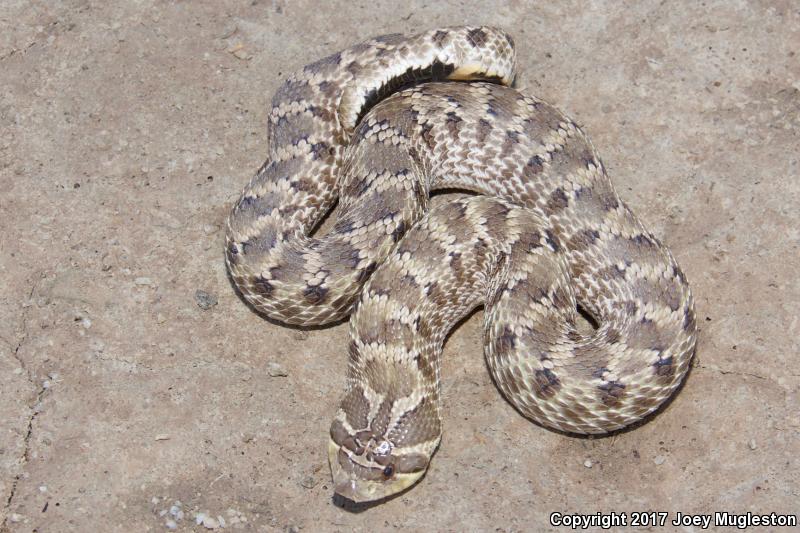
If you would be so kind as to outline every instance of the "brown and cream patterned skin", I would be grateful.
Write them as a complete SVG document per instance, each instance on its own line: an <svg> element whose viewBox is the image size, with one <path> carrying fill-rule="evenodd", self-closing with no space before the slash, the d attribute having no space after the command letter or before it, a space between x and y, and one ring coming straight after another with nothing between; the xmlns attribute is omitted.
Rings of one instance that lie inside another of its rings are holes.
<svg viewBox="0 0 800 533"><path fill-rule="evenodd" d="M290 77L274 95L268 126L270 156L245 189L229 217L226 238L226 260L233 279L245 299L266 316L291 324L318 325L345 318L364 282L405 231L422 215L428 190L422 188L421 173L404 161L395 161L394 152L405 147L388 144L380 132L375 132L381 141L350 146L350 139L358 119L381 98L411 82L429 79L490 79L510 85L514 77L515 59L512 39L502 30L485 27L462 27L434 30L415 36L389 35L373 39L313 63ZM340 214L334 231L318 239L308 236L336 201L338 196Z"/></svg>
<svg viewBox="0 0 800 533"><path fill-rule="evenodd" d="M522 413L543 425L567 432L595 435L623 428L657 409L682 381L695 348L696 326L691 295L685 277L667 249L648 231L618 197L592 145L574 122L546 103L499 84L442 82L424 83L387 95L408 79L391 80L392 73L460 74L455 78L487 76L505 83L514 77L512 40L491 28L452 28L405 39L397 36L372 41L326 59L287 82L275 98L270 127L273 157L248 186L229 219L227 257L230 272L244 296L260 310L287 323L320 324L345 316L357 301L352 318L346 391L330 431L329 456L337 493L357 501L376 500L404 490L422 477L441 438L440 359L443 341L455 323L478 305L485 305L485 353L498 387ZM454 187L483 195L446 204L425 215L431 190ZM341 214L326 236L311 238L307 235L336 198L337 185ZM431 50L414 57L438 57L436 69L395 67L393 61L416 48ZM583 308L599 326L591 335L576 328L577 307ZM335 91L318 102L320 79L337 79ZM358 55L371 58L362 71L347 66ZM463 51L444 60L438 46Z"/></svg>

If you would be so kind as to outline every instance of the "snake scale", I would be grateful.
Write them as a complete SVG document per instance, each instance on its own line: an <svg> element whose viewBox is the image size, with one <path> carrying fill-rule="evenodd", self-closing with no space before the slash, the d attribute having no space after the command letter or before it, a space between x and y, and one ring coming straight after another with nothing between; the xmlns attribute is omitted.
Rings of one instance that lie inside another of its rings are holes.
<svg viewBox="0 0 800 533"><path fill-rule="evenodd" d="M287 79L273 98L268 127L270 156L246 187L228 219L225 259L236 287L251 305L274 320L301 325L326 324L351 315L346 390L330 429L329 457L336 493L355 501L379 500L412 486L426 471L442 436L440 360L445 337L458 321L478 306L484 305L485 353L490 371L506 398L524 415L545 426L570 433L601 434L625 427L656 410L677 388L688 369L696 344L696 323L691 294L685 277L670 253L618 197L595 150L580 128L553 106L511 88L516 62L513 40L503 30L487 27L452 27L411 36L387 35L354 46L309 65ZM453 188L477 194L428 209L431 190ZM317 236L314 229L338 201L338 217L329 232ZM592 318L597 328L587 334L577 326L579 307Z"/></svg>

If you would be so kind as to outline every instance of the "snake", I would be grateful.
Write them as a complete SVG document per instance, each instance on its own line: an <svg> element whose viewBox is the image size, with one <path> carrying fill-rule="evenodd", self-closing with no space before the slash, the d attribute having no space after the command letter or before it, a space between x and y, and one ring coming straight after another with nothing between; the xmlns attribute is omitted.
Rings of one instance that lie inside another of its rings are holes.
<svg viewBox="0 0 800 533"><path fill-rule="evenodd" d="M448 333L477 307L484 307L484 351L490 373L502 394L519 412L541 426L569 434L605 434L626 428L658 410L683 382L696 348L697 325L690 285L671 253L618 196L595 149L578 124L550 104L514 88L517 49L511 36L497 27L442 27L414 35L391 34L364 41L311 64L288 77L274 94L268 120L269 154L233 206L226 227L225 259L232 281L243 299L261 314L285 324L304 326L331 324L350 318L345 389L329 431L328 456L336 494L356 502L380 501L409 489L425 475L442 438L441 356ZM464 192L468 195L431 208L431 193L439 190ZM319 227L336 206L336 218L326 232ZM582 315L592 324L589 332L580 325Z"/></svg>

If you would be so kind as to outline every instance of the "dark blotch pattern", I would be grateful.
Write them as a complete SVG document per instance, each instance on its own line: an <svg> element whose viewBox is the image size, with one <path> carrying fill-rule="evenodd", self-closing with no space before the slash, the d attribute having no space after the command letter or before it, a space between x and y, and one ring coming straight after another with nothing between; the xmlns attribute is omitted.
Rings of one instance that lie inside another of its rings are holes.
<svg viewBox="0 0 800 533"><path fill-rule="evenodd" d="M635 245L642 247L651 248L651 249L656 247L656 243L653 238L643 234L635 235L631 240Z"/></svg>
<svg viewBox="0 0 800 533"><path fill-rule="evenodd" d="M673 361L672 357L668 357L664 359L659 359L654 365L655 371L657 375L662 376L670 377L674 374L675 370L673 365Z"/></svg>
<svg viewBox="0 0 800 533"><path fill-rule="evenodd" d="M360 284L364 283L374 272L378 265L374 262L369 263L364 269L360 271L356 281Z"/></svg>
<svg viewBox="0 0 800 533"><path fill-rule="evenodd" d="M304 72L311 74L316 74L324 72L336 67L341 63L341 51L331 55L308 65L303 68Z"/></svg>
<svg viewBox="0 0 800 533"><path fill-rule="evenodd" d="M561 188L556 188L551 194L546 205L546 209L551 213L556 211L561 210L567 207L569 203L569 201L563 189Z"/></svg>
<svg viewBox="0 0 800 533"><path fill-rule="evenodd" d="M480 28L470 30L467 34L468 40L473 47L478 48L484 44L487 36L484 30Z"/></svg>
<svg viewBox="0 0 800 533"><path fill-rule="evenodd" d="M493 128L492 124L485 119L481 118L477 124L477 132L476 137L478 144L484 144L486 141Z"/></svg>
<svg viewBox="0 0 800 533"><path fill-rule="evenodd" d="M542 172L544 164L544 159L537 154L529 159L527 163L525 168L525 172L526 176L530 176L538 174Z"/></svg>
<svg viewBox="0 0 800 533"><path fill-rule="evenodd" d="M606 405L610 407L618 405L624 393L625 385L615 381L600 384L598 388L601 392L601 401Z"/></svg>
<svg viewBox="0 0 800 533"><path fill-rule="evenodd" d="M557 252L561 249L558 239L555 235L550 229L545 229L545 240L552 250L552 251Z"/></svg>
<svg viewBox="0 0 800 533"><path fill-rule="evenodd" d="M260 294L267 297L271 295L274 289L274 288L270 281L258 275L253 281L253 285L255 290Z"/></svg>
<svg viewBox="0 0 800 533"><path fill-rule="evenodd" d="M327 288L319 286L309 286L304 290L303 295L304 299L310 304L314 305L318 305L324 302L327 298L329 292Z"/></svg>
<svg viewBox="0 0 800 533"><path fill-rule="evenodd" d="M561 384L556 375L549 369L545 368L540 370L535 371L533 383L534 391L537 395L543 398L549 398L555 395L560 388Z"/></svg>
<svg viewBox="0 0 800 533"><path fill-rule="evenodd" d="M234 264L238 263L239 257L239 252L237 244L234 242L230 242L227 248L227 257L230 262Z"/></svg>
<svg viewBox="0 0 800 533"><path fill-rule="evenodd" d="M373 41L377 43L390 44L397 44L403 42L406 38L403 34L397 33L387 34L379 36L374 38Z"/></svg>
<svg viewBox="0 0 800 533"><path fill-rule="evenodd" d="M415 408L402 415L396 426L388 433L387 437L399 446L413 446L416 444L429 441L441 434L441 427L438 414L434 403L424 397Z"/></svg>
<svg viewBox="0 0 800 533"><path fill-rule="evenodd" d="M391 235L393 242L397 243L405 233L407 228L405 221L401 220L397 227L392 231Z"/></svg>
<svg viewBox="0 0 800 533"><path fill-rule="evenodd" d="M600 238L600 234L597 230L591 229L583 229L573 236L569 241L569 248L575 250L582 250L596 243L596 241Z"/></svg>
<svg viewBox="0 0 800 533"><path fill-rule="evenodd" d="M610 344L614 344L619 342L621 338L621 333L615 329L611 328L607 330L605 337L606 337L606 341Z"/></svg>
<svg viewBox="0 0 800 533"><path fill-rule="evenodd" d="M517 337L510 326L506 325L503 330L503 333L495 339L495 351L498 356L503 356L515 349L517 342Z"/></svg>
<svg viewBox="0 0 800 533"><path fill-rule="evenodd" d="M311 155L314 160L320 160L329 159L333 157L333 149L328 143L324 142L319 142L311 145Z"/></svg>
<svg viewBox="0 0 800 533"><path fill-rule="evenodd" d="M351 427L358 429L366 427L368 422L369 404L360 386L356 385L347 392L341 403L341 407L347 416L347 420Z"/></svg>
<svg viewBox="0 0 800 533"><path fill-rule="evenodd" d="M360 250L352 246L349 250L345 250L341 253L340 258L341 262L346 265L351 269L355 269L360 262Z"/></svg>
<svg viewBox="0 0 800 533"><path fill-rule="evenodd" d="M433 34L432 39L439 47L443 46L444 42L448 35L448 32L442 30L438 30L440 31L437 31Z"/></svg>

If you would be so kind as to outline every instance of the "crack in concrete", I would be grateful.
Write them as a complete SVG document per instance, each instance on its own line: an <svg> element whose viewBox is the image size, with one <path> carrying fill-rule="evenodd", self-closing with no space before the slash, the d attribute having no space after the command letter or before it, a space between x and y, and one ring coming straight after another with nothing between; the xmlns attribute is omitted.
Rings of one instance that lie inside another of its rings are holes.
<svg viewBox="0 0 800 533"><path fill-rule="evenodd" d="M0 61L4 61L4 60L8 59L17 54L24 53L29 49L36 44L36 41L33 41L21 48L12 47L6 54L0 55Z"/></svg>
<svg viewBox="0 0 800 533"><path fill-rule="evenodd" d="M721 375L730 375L742 377L749 377L765 381L777 387L786 392L786 388L772 378L753 373L744 372L732 370L726 370L716 366L709 366L698 364L693 367L700 370L707 370L715 372ZM789 376L795 377L794 373Z"/></svg>
<svg viewBox="0 0 800 533"><path fill-rule="evenodd" d="M27 422L27 426L23 442L23 452L20 458L20 472L14 476L10 491L3 508L4 519L0 527L0 532L9 531L8 522L11 508L19 482L23 475L22 471L30 459L30 444L35 420L40 411L40 403L47 389L42 383L38 388L33 404L30 408L31 412ZM22 357L20 351L29 338L28 321L28 308L24 306L21 319L22 327L22 335L12 352L14 358L25 373L28 380L33 386L37 387L35 376ZM30 302L36 290L36 284L33 284L28 295L28 302Z"/></svg>
<svg viewBox="0 0 800 533"><path fill-rule="evenodd" d="M26 374L30 382L34 383L31 376L31 373L23 359L20 357L19 352L22 347L27 340L29 335L27 322L28 320L28 314L27 307L23 306L23 310L21 319L22 327L22 334L21 339L17 342L15 347L12 352L15 359ZM28 294L28 303L32 298L36 287L34 284Z"/></svg>
<svg viewBox="0 0 800 533"><path fill-rule="evenodd" d="M742 372L731 370L725 370L716 366L712 366L698 365L696 368L718 372L722 375L734 375L751 377L763 380L772 381L770 378L756 374L752 373Z"/></svg>

